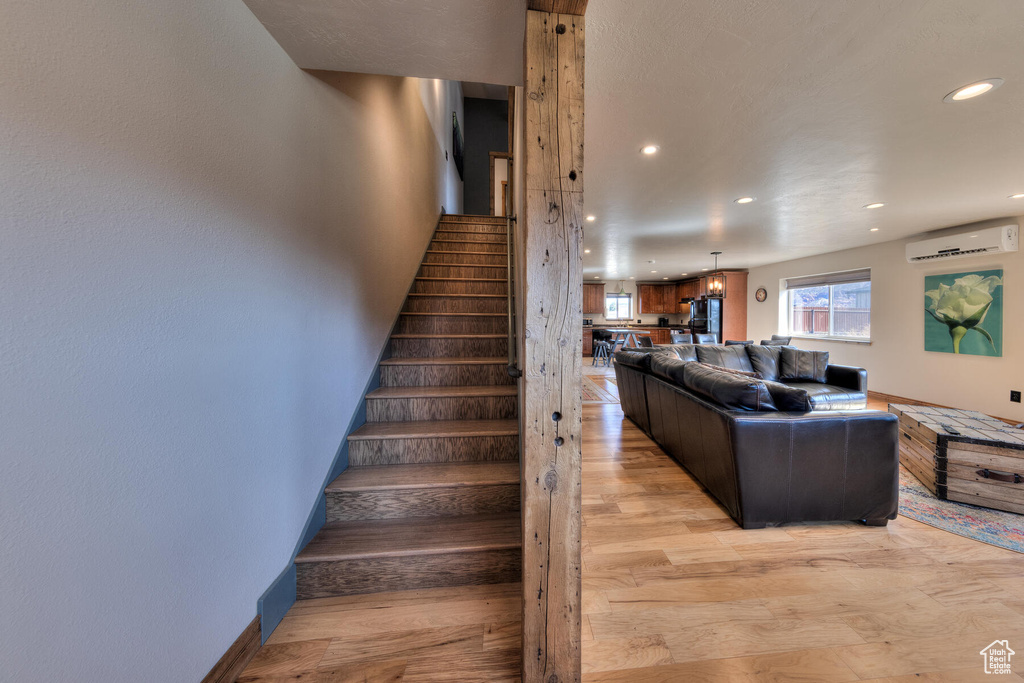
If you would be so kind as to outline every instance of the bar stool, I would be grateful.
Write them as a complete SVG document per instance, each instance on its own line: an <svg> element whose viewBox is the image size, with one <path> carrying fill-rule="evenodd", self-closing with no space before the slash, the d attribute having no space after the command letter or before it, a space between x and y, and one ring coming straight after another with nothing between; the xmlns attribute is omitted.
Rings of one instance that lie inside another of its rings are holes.
<svg viewBox="0 0 1024 683"><path fill-rule="evenodd" d="M592 366L595 365L599 362L606 366L610 366L611 355L610 354L610 343L606 341L594 341L594 352L592 362Z"/></svg>

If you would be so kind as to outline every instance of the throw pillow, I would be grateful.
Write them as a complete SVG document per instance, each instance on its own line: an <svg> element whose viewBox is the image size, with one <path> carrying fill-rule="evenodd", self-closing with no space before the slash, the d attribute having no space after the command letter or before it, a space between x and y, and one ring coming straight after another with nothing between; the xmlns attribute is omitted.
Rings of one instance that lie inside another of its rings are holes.
<svg viewBox="0 0 1024 683"><path fill-rule="evenodd" d="M772 381L765 381L764 383L778 410L785 412L810 412L812 408L812 403L808 392L804 389Z"/></svg>
<svg viewBox="0 0 1024 683"><path fill-rule="evenodd" d="M829 353L824 351L811 351L798 349L784 345L781 349L780 362L780 379L786 381L809 381L821 383L826 383L826 372L828 364Z"/></svg>
<svg viewBox="0 0 1024 683"><path fill-rule="evenodd" d="M718 371L700 363L686 363L684 370L684 386L692 392L708 399L729 410L762 411L773 411L777 409L764 382L730 373Z"/></svg>
<svg viewBox="0 0 1024 683"><path fill-rule="evenodd" d="M781 350L781 346L752 345L745 348L754 371L758 372L766 381L777 381L779 378L779 366Z"/></svg>

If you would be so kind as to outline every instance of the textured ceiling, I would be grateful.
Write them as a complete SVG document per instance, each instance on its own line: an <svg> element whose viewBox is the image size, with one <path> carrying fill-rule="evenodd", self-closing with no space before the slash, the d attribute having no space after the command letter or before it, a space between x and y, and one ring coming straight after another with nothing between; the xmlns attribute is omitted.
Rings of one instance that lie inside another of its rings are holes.
<svg viewBox="0 0 1024 683"><path fill-rule="evenodd" d="M1024 213L1024 200L1008 200L1007 195L1024 191L1024 3L1019 0L686 0L592 1L587 14L586 127L586 210L599 218L586 229L585 275L591 277L653 279L698 270L711 264L710 250L723 250L722 267L747 267L887 240L947 226ZM988 77L1003 77L1007 83L985 97L947 105L941 98L959 86ZM649 141L661 146L660 154L643 158L637 150ZM748 194L758 201L741 207L732 200ZM876 200L888 204L877 211L860 208Z"/></svg>
<svg viewBox="0 0 1024 683"><path fill-rule="evenodd" d="M527 0L244 0L246 4L289 55L302 68L436 78L513 85L521 85L523 74L522 54Z"/></svg>

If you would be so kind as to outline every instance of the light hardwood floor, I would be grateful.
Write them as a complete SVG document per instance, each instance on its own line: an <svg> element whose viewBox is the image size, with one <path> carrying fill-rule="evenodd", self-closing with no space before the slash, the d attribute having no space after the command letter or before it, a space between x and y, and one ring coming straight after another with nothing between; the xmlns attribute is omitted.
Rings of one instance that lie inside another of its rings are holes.
<svg viewBox="0 0 1024 683"><path fill-rule="evenodd" d="M1021 652L1020 672L1024 670L1024 569L1024 555L968 540L901 517L882 529L854 524L804 524L757 530L740 530L692 478L627 419L615 403L584 405L583 541L583 663L585 683L638 682L827 681L985 681L980 650L996 639L1006 639ZM370 681L500 681L517 680L520 596L518 584L310 600L297 603L239 681L250 683ZM602 387L614 392L613 371L584 364L584 370ZM1020 681L1014 674L996 680Z"/></svg>

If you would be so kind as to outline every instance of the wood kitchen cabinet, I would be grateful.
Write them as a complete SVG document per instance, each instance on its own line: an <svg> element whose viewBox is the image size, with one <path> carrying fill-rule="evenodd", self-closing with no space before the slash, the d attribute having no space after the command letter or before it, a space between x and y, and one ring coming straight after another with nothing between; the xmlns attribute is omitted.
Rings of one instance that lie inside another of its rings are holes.
<svg viewBox="0 0 1024 683"><path fill-rule="evenodd" d="M707 295L707 277L701 277L682 281L678 283L677 288L678 297L674 312L683 313L689 313L689 309L688 304L681 304L677 302L682 299L696 299Z"/></svg>
<svg viewBox="0 0 1024 683"><path fill-rule="evenodd" d="M583 288L583 294L582 313L585 315L600 315L604 313L605 307L605 283L584 283Z"/></svg>
<svg viewBox="0 0 1024 683"><path fill-rule="evenodd" d="M639 303L638 314L668 314L677 312L676 299L677 288L675 284L638 284L637 287Z"/></svg>
<svg viewBox="0 0 1024 683"><path fill-rule="evenodd" d="M582 333L582 352L583 356L591 356L593 352L593 328L584 327Z"/></svg>

